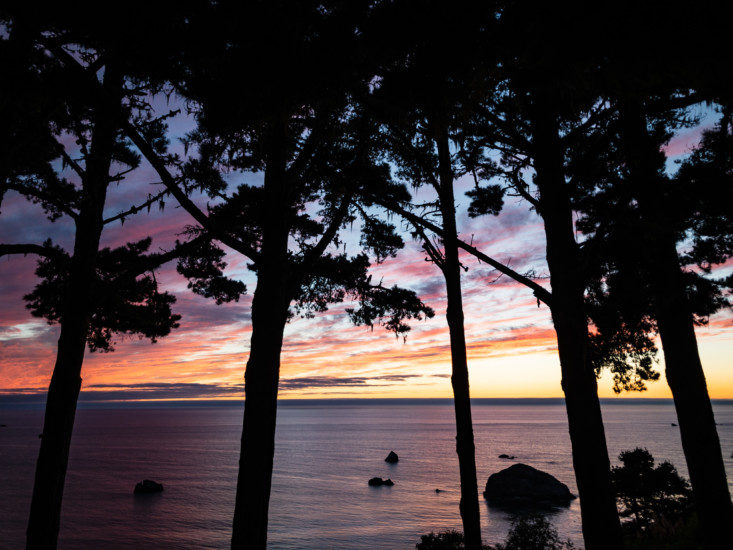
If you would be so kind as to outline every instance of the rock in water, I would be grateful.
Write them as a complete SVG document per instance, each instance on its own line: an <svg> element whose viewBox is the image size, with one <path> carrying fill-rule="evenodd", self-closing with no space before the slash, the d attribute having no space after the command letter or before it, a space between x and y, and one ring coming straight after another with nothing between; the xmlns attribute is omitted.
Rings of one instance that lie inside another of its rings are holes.
<svg viewBox="0 0 733 550"><path fill-rule="evenodd" d="M568 487L551 475L524 464L519 463L492 475L488 478L483 496L490 502L500 505L530 505L545 506L562 505L566 506L576 497L570 492Z"/></svg>
<svg viewBox="0 0 733 550"><path fill-rule="evenodd" d="M368 482L368 485L373 486L390 486L394 485L394 482L390 479L382 480L384 479L377 477L373 477L375 478L371 478Z"/></svg>
<svg viewBox="0 0 733 550"><path fill-rule="evenodd" d="M398 456L394 451L391 451L385 459L386 462L391 463L397 463L399 459Z"/></svg>
<svg viewBox="0 0 733 550"><path fill-rule="evenodd" d="M517 458L513 455L504 454L500 454L499 456L498 454L498 458L503 459L513 459Z"/></svg>
<svg viewBox="0 0 733 550"><path fill-rule="evenodd" d="M135 494L153 493L162 492L163 490L163 485L154 481L146 479L136 484L134 491Z"/></svg>

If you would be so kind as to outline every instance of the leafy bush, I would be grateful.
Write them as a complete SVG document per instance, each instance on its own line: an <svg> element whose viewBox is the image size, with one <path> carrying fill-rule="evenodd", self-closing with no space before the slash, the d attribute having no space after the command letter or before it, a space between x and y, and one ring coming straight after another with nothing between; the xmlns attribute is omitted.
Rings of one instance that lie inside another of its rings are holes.
<svg viewBox="0 0 733 550"><path fill-rule="evenodd" d="M551 523L542 516L530 516L521 518L513 523L505 541L495 547L484 545L484 550L574 550L574 545L569 541L560 541L556 530ZM463 533L453 530L436 533L421 536L421 542L416 545L416 550L465 550Z"/></svg>
<svg viewBox="0 0 733 550"><path fill-rule="evenodd" d="M461 532L452 530L441 532L436 534L432 532L426 535L421 535L421 541L415 545L417 550L464 550L464 537Z"/></svg>
<svg viewBox="0 0 733 550"><path fill-rule="evenodd" d="M504 543L497 545L495 550L571 550L575 548L571 541L561 541L555 528L544 516L537 515L531 516L523 517L513 523Z"/></svg>
<svg viewBox="0 0 733 550"><path fill-rule="evenodd" d="M646 531L654 524L670 525L690 515L692 502L690 486L687 481L678 474L674 466L666 460L656 467L653 456L645 449L637 448L631 451L623 451L619 456L622 466L612 467L612 479L616 490L620 516L626 519L627 529Z"/></svg>

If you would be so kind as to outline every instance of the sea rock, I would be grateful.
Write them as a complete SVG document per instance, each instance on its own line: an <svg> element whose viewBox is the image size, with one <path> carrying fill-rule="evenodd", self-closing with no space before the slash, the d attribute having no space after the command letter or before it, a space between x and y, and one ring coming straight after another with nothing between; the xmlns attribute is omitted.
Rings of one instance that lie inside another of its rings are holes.
<svg viewBox="0 0 733 550"><path fill-rule="evenodd" d="M154 481L146 479L136 484L134 491L135 494L141 494L163 492L163 485Z"/></svg>
<svg viewBox="0 0 733 550"><path fill-rule="evenodd" d="M394 451L391 451L385 459L386 462L391 463L397 463L399 459L398 456Z"/></svg>
<svg viewBox="0 0 733 550"><path fill-rule="evenodd" d="M503 459L514 459L517 458L513 455L504 454L500 454L498 457L498 458Z"/></svg>
<svg viewBox="0 0 733 550"><path fill-rule="evenodd" d="M369 480L368 483L369 486L393 486L394 482L390 479L383 480L382 478L378 477L374 477Z"/></svg>
<svg viewBox="0 0 733 550"><path fill-rule="evenodd" d="M488 477L483 495L491 504L510 506L514 505L557 506L566 506L576 497L570 492L568 487L551 475L524 464L518 463Z"/></svg>

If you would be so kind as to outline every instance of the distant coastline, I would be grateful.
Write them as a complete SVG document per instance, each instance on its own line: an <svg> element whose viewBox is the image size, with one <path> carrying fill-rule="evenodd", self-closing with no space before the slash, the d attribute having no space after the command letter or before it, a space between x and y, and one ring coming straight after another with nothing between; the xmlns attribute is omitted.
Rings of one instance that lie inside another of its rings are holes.
<svg viewBox="0 0 733 550"><path fill-rule="evenodd" d="M123 396L119 396L115 399L101 399L92 392L81 392L79 400L79 409L131 408L190 408L213 407L243 407L243 401L238 399L231 400L161 399L127 399ZM337 398L293 399L281 398L278 402L279 407L289 408L298 407L371 406L452 405L452 398ZM533 406L564 405L564 397L551 397L549 398L472 398L473 406L497 405L506 406ZM45 393L22 394L5 393L0 395L0 410L43 409L45 405ZM602 406L655 405L672 405L672 398L663 398L618 397L600 399ZM712 404L733 404L733 399L711 399Z"/></svg>

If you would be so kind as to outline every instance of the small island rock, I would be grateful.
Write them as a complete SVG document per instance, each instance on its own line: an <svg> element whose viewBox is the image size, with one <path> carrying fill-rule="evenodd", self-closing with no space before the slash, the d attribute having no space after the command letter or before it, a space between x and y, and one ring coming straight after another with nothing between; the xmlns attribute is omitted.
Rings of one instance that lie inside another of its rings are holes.
<svg viewBox="0 0 733 550"><path fill-rule="evenodd" d="M163 485L154 481L146 479L136 484L134 491L135 494L141 494L163 492Z"/></svg>
<svg viewBox="0 0 733 550"><path fill-rule="evenodd" d="M390 486L394 485L394 482L390 479L383 480L382 478L378 477L373 477L375 478L371 478L368 482L368 485L373 486Z"/></svg>
<svg viewBox="0 0 733 550"><path fill-rule="evenodd" d="M391 463L397 463L399 459L398 456L394 451L391 451L385 459L386 462Z"/></svg>
<svg viewBox="0 0 733 550"><path fill-rule="evenodd" d="M567 486L548 473L536 469L525 464L517 463L506 469L489 476L483 496L490 502L500 505L530 505L547 506L562 505L566 506L576 497L569 490Z"/></svg>
<svg viewBox="0 0 733 550"><path fill-rule="evenodd" d="M514 459L517 458L513 455L504 454L500 454L498 457L498 458L503 459Z"/></svg>

